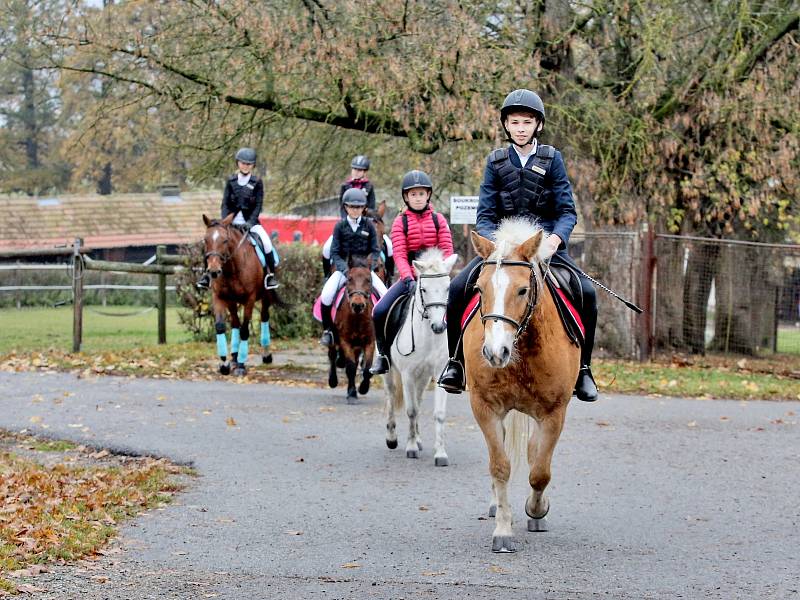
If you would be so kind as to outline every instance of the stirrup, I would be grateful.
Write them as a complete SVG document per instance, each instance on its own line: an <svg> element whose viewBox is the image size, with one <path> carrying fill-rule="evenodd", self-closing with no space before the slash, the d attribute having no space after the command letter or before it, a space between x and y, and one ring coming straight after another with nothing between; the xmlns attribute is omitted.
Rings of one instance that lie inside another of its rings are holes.
<svg viewBox="0 0 800 600"><path fill-rule="evenodd" d="M264 279L264 286L266 290L276 289L281 285L276 280L274 274L268 273Z"/></svg>
<svg viewBox="0 0 800 600"><path fill-rule="evenodd" d="M195 287L200 290L210 290L210 278L205 275L195 283Z"/></svg>
<svg viewBox="0 0 800 600"><path fill-rule="evenodd" d="M331 347L334 345L334 339L332 331L328 330L325 330L322 335L319 342L322 346Z"/></svg>

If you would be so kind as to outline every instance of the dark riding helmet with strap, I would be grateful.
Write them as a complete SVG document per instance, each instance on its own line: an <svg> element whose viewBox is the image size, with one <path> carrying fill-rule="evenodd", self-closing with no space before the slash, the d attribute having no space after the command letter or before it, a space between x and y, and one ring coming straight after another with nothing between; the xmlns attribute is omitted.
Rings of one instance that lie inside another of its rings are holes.
<svg viewBox="0 0 800 600"><path fill-rule="evenodd" d="M235 159L237 162L241 162L253 165L256 163L257 155L255 150L247 147L243 147L236 152Z"/></svg>
<svg viewBox="0 0 800 600"><path fill-rule="evenodd" d="M544 105L539 95L532 91L525 89L517 89L510 93L503 102L500 112L500 121L508 140L513 142L505 123L507 116L514 112L528 112L533 114L540 123L528 143L532 143L534 139L543 128L545 121L545 110Z"/></svg>
<svg viewBox="0 0 800 600"><path fill-rule="evenodd" d="M363 155L356 155L351 162L351 168L356 169L367 171L370 167L370 161L367 156Z"/></svg>
<svg viewBox="0 0 800 600"><path fill-rule="evenodd" d="M367 196L364 190L359 188L351 188L346 190L342 197L342 204L346 206L363 207L367 206Z"/></svg>
<svg viewBox="0 0 800 600"><path fill-rule="evenodd" d="M421 213L427 210L432 192L433 187L431 179L424 171L418 170L413 170L406 173L402 179L401 188L401 195L406 205L412 212ZM411 208L406 198L406 192L414 188L427 188L429 191L428 201L423 209L419 210L415 210Z"/></svg>

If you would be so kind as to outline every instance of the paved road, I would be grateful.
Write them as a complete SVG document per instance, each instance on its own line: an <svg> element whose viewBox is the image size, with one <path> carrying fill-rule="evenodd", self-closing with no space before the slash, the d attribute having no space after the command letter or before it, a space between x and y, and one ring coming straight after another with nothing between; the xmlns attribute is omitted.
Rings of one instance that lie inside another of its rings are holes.
<svg viewBox="0 0 800 600"><path fill-rule="evenodd" d="M382 390L373 390L358 407L343 404L343 391L261 385L102 378L84 381L67 374L0 374L0 428L32 428L31 417L50 434L103 446L121 447L193 463L201 477L168 508L151 512L122 528L122 553L102 559L103 584L97 572L62 568L34 579L46 599L255 598L794 598L800 589L800 424L800 403L709 401L611 396L592 406L574 401L554 462L549 533L526 533L523 506L527 485L522 476L512 491L520 551L513 555L494 555L489 551L493 521L485 519L489 486L484 443L463 397L451 399L448 421L449 468L435 468L431 452L433 424L429 397L422 429L425 451L421 460L407 460L402 452L406 423L400 420L401 449L389 451L383 442Z"/></svg>

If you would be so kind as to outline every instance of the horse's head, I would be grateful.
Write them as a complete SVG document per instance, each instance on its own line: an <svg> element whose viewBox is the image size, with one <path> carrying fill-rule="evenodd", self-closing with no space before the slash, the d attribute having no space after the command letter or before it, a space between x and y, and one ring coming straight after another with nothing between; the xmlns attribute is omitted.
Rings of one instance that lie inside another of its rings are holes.
<svg viewBox="0 0 800 600"><path fill-rule="evenodd" d="M346 290L349 303L352 310L357 314L365 313L369 308L371 301L372 287L371 264L371 257L357 257L351 256L348 261L348 268L346 284Z"/></svg>
<svg viewBox="0 0 800 600"><path fill-rule="evenodd" d="M207 264L207 268L211 277L215 279L221 275L224 263L231 258L234 248L234 242L231 225L234 215L231 214L221 220L211 219L204 213L203 220L207 228L204 241L205 245L205 257Z"/></svg>
<svg viewBox="0 0 800 600"><path fill-rule="evenodd" d="M484 326L484 341L481 353L492 367L501 368L506 367L512 359L517 339L526 328L541 296L543 283L539 268L540 261L539 248L545 234L542 229L523 219L511 219L503 222L497 232L496 243L473 232L472 241L477 253L484 259L477 285L481 298L481 319Z"/></svg>
<svg viewBox="0 0 800 600"><path fill-rule="evenodd" d="M445 316L450 282L449 274L458 257L454 254L444 260L441 250L433 248L422 253L413 263L414 268L418 274L415 298L424 319L429 319L431 327L435 334L440 334L446 330Z"/></svg>

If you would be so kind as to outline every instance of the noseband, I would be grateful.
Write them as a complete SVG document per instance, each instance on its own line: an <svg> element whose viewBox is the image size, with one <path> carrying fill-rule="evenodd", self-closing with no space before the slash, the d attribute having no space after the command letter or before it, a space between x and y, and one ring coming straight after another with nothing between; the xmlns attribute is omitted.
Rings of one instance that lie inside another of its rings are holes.
<svg viewBox="0 0 800 600"><path fill-rule="evenodd" d="M481 321L484 327L487 320L500 321L507 323L516 328L514 339L515 344L520 335L525 331L527 327L539 300L539 292L541 281L541 277L535 264L525 261L514 261L499 259L494 260L485 260L481 266L481 270L487 265L495 265L497 269L501 266L522 266L530 269L529 292L526 310L521 320L517 321L503 314L495 313L490 313L484 314L482 304L481 305Z"/></svg>
<svg viewBox="0 0 800 600"><path fill-rule="evenodd" d="M229 235L227 235L227 228L219 224L215 225L215 227L219 227L226 230L226 236L223 243L224 243L226 250L224 254L216 251L212 251L204 253L204 257L206 260L211 257L215 256L219 257L222 263L224 263L231 259L232 255L229 249L229 247L231 240Z"/></svg>

